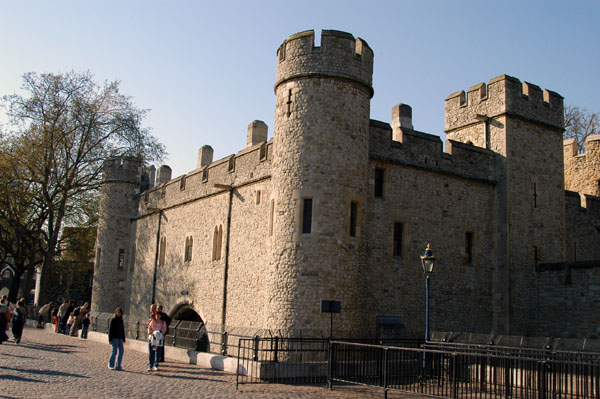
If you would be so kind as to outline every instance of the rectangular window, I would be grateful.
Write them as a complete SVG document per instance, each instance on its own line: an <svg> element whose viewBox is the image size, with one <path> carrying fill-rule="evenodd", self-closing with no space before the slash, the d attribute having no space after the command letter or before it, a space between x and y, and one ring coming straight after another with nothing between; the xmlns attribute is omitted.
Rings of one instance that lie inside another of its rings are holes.
<svg viewBox="0 0 600 399"><path fill-rule="evenodd" d="M96 256L95 267L98 268L100 267L101 255L101 249L99 246L97 249Z"/></svg>
<svg viewBox="0 0 600 399"><path fill-rule="evenodd" d="M161 197L163 197L164 198L166 194L166 185L162 185L164 186L161 189Z"/></svg>
<svg viewBox="0 0 600 399"><path fill-rule="evenodd" d="M261 201L261 192L262 191L258 190L256 192L256 205L259 205Z"/></svg>
<svg viewBox="0 0 600 399"><path fill-rule="evenodd" d="M467 265L472 265L473 263L473 249L474 233L472 232L466 232L465 237L465 260Z"/></svg>
<svg viewBox="0 0 600 399"><path fill-rule="evenodd" d="M358 202L352 201L350 205L350 229L349 233L351 237L356 237L357 223Z"/></svg>
<svg viewBox="0 0 600 399"><path fill-rule="evenodd" d="M166 250L166 237L162 237L161 241L160 239L159 254L159 266L163 266L165 264Z"/></svg>
<svg viewBox="0 0 600 399"><path fill-rule="evenodd" d="M310 234L312 227L312 198L303 198L302 221L302 234Z"/></svg>
<svg viewBox="0 0 600 399"><path fill-rule="evenodd" d="M185 190L186 182L186 178L185 176L181 178L180 183L180 190Z"/></svg>
<svg viewBox="0 0 600 399"><path fill-rule="evenodd" d="M192 235L186 238L185 245L184 258L184 262L190 262L192 259L193 239Z"/></svg>
<svg viewBox="0 0 600 399"><path fill-rule="evenodd" d="M270 208L269 227L269 235L271 236L273 233L274 213L275 209L274 204L274 199L272 199L270 204Z"/></svg>
<svg viewBox="0 0 600 399"><path fill-rule="evenodd" d="M119 249L118 258L118 268L121 269L123 268L124 264L124 258L125 250L123 249Z"/></svg>
<svg viewBox="0 0 600 399"><path fill-rule="evenodd" d="M402 251L403 229L403 224L401 223L396 222L395 224L394 222L393 241L393 256L396 257L401 257L402 255Z"/></svg>
<svg viewBox="0 0 600 399"><path fill-rule="evenodd" d="M374 183L374 196L377 198L382 198L383 196L384 174L384 169L379 168L375 168Z"/></svg>

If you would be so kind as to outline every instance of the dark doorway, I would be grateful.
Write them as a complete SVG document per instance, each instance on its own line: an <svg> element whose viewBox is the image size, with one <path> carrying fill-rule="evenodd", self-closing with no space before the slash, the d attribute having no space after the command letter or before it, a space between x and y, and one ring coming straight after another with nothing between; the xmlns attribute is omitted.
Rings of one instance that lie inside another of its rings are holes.
<svg viewBox="0 0 600 399"><path fill-rule="evenodd" d="M208 352L210 346L207 331L203 321L198 313L187 303L176 308L171 312L173 331L171 334L177 346L185 347L197 351Z"/></svg>

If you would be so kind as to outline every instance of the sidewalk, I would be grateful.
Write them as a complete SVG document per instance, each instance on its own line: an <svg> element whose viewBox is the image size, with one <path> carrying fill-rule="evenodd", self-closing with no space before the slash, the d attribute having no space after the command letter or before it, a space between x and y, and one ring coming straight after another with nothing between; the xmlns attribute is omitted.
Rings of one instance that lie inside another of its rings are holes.
<svg viewBox="0 0 600 399"><path fill-rule="evenodd" d="M322 387L293 386L276 384L256 384L240 385L239 391L235 390L235 375L180 362L168 361L161 364L159 372L147 372L148 354L126 348L123 363L124 371L114 371L107 368L110 346L105 343L57 334L48 330L25 327L21 344L16 345L12 339L0 345L0 398L148 398L175 399L198 398L245 398L249 399L294 398L362 399L371 398L383 398L383 390L356 386L337 387L332 391ZM397 393L388 397L399 397Z"/></svg>

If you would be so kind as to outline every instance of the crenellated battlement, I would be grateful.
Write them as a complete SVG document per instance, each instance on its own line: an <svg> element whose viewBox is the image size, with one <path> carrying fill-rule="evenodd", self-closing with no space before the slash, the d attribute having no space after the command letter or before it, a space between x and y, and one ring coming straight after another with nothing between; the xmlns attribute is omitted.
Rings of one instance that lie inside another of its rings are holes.
<svg viewBox="0 0 600 399"><path fill-rule="evenodd" d="M314 30L309 30L292 35L282 43L277 51L278 58L277 75L275 89L283 83L291 79L296 79L304 77L336 77L342 79L350 79L364 86L373 94L372 83L373 61L373 51L363 39L357 38L348 33L334 30L323 30L321 34L321 46L315 46Z"/></svg>
<svg viewBox="0 0 600 399"><path fill-rule="evenodd" d="M272 141L259 143L244 149L233 155L228 156L201 167L185 175L180 176L165 182L157 182L156 186L140 194L138 213L145 213L144 209L153 208L163 209L175 206L220 192L223 188L216 188L215 185L230 185L236 187L270 177L271 171Z"/></svg>
<svg viewBox="0 0 600 399"><path fill-rule="evenodd" d="M446 152L443 151L442 142L438 136L407 129L403 130L402 143L392 139L392 127L386 123L370 120L370 132L369 155L372 159L377 159L436 171L474 179L493 182L494 160L494 153L489 150L452 140L446 140Z"/></svg>
<svg viewBox="0 0 600 399"><path fill-rule="evenodd" d="M105 160L103 167L103 182L129 182L138 184L141 182L143 163L142 159L137 157L123 156L117 156Z"/></svg>
<svg viewBox="0 0 600 399"><path fill-rule="evenodd" d="M501 75L489 81L487 85L483 83L473 86L466 91L460 91L450 94L445 101L445 131L450 132L456 129L479 123L487 118L492 118L506 114L519 117L557 129L563 129L563 97L554 91L543 90L538 86L507 75Z"/></svg>

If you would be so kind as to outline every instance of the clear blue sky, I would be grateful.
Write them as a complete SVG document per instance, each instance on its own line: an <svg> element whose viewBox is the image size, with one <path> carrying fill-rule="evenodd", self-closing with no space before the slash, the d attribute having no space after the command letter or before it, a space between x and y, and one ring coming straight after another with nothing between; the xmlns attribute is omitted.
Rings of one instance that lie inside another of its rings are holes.
<svg viewBox="0 0 600 399"><path fill-rule="evenodd" d="M371 0L229 1L76 0L28 1L0 0L0 95L18 92L21 76L28 71L42 72L91 71L98 81L119 79L123 93L132 97L137 107L151 109L145 123L167 148L174 177L195 169L198 148L208 143L215 149L215 161L244 148L247 124L257 118L269 125L269 139L273 132L276 49L289 35L305 30L335 29L349 32L366 40L375 52L374 79L375 94L371 104L371 118L390 122L392 105L405 102L413 107L414 129L444 136L444 98L452 92L464 89L502 74L508 74L564 95L566 103L600 111L600 1L512 1L508 0L484 1L400 1Z"/></svg>

